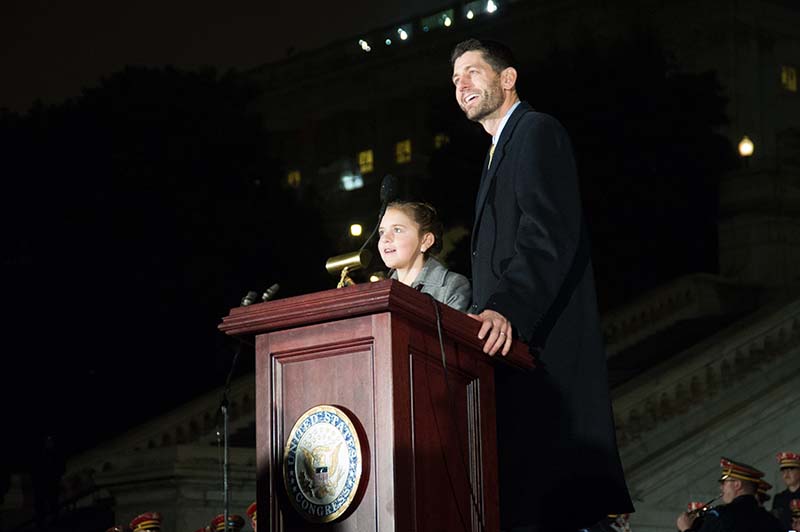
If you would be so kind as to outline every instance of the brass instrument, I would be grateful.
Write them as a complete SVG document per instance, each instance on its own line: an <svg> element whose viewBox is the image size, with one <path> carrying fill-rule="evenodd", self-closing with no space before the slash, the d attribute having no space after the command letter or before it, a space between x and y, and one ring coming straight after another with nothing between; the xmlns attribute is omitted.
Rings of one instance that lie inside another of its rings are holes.
<svg viewBox="0 0 800 532"><path fill-rule="evenodd" d="M693 510L687 512L688 516L696 517L701 517L712 508L714 508L710 505L720 497L714 497L700 507Z"/></svg>

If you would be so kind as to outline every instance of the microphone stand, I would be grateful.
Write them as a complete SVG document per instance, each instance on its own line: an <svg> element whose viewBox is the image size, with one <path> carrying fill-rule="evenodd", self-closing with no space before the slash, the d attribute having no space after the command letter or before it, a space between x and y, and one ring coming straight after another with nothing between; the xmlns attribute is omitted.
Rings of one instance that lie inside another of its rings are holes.
<svg viewBox="0 0 800 532"><path fill-rule="evenodd" d="M221 402L220 408L223 418L223 481L224 531L228 532L230 500L229 499L229 456L228 452L229 448L229 435L228 431L229 425L227 389L223 394L223 398Z"/></svg>
<svg viewBox="0 0 800 532"><path fill-rule="evenodd" d="M386 210L388 203L384 201L381 206L378 216L378 220L371 233L365 240L362 245L359 249L359 253L364 250L368 243L370 242L377 232L380 226L380 223Z"/></svg>
<svg viewBox="0 0 800 532"><path fill-rule="evenodd" d="M242 349L246 342L237 338L238 343L236 348L229 372L226 379L220 402L219 409L222 415L222 439L223 455L222 459L223 479L223 503L224 531L229 532L229 515L230 511L229 488L229 471L230 467L229 458L229 396L231 381L237 365ZM251 294L257 294L254 292L248 292L248 295L243 298L242 303L245 307L253 302L245 303L248 297L252 300ZM218 428L217 433L217 440L219 445L220 432Z"/></svg>
<svg viewBox="0 0 800 532"><path fill-rule="evenodd" d="M398 183L397 178L390 174L387 174L383 179L381 184L380 193L381 205L378 216L377 221L373 230L363 243L359 250L359 254L363 251L368 244L378 231L381 221L390 202L396 198L397 194Z"/></svg>
<svg viewBox="0 0 800 532"><path fill-rule="evenodd" d="M222 415L222 447L223 455L222 459L223 479L223 501L224 531L228 532L230 504L229 495L229 472L230 468L229 457L229 399L230 385L244 342L239 340L223 391L219 409ZM219 446L219 438L220 434L218 429L217 434Z"/></svg>

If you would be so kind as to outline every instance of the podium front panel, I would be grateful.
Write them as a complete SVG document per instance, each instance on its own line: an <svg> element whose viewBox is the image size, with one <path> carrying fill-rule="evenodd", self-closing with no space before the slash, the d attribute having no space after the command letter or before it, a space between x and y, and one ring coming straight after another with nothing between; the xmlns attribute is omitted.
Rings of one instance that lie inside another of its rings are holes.
<svg viewBox="0 0 800 532"><path fill-rule="evenodd" d="M442 359L435 327L421 327L407 316L389 312L370 314L256 335L256 363L258 502L263 530L284 531L432 531L481 530L480 518L484 520L485 530L498 531L494 386L492 361L472 346L445 335L446 371ZM303 520L286 499L283 475L283 455L286 441L297 419L309 409L321 405L333 405L350 413L364 431L359 435L364 455L359 497L353 510L334 523L312 524Z"/></svg>

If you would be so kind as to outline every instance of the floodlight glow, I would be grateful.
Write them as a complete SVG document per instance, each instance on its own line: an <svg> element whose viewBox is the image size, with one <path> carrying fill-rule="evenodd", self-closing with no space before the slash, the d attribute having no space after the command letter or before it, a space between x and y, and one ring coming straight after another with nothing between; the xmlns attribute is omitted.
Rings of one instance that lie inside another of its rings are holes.
<svg viewBox="0 0 800 532"><path fill-rule="evenodd" d="M351 224L350 229L350 235L356 237L361 236L363 230L361 224Z"/></svg>
<svg viewBox="0 0 800 532"><path fill-rule="evenodd" d="M739 143L738 148L739 152L741 156L746 158L752 156L754 152L754 145L750 138L746 134Z"/></svg>
<svg viewBox="0 0 800 532"><path fill-rule="evenodd" d="M449 16L445 16L444 21L444 26L446 27L450 27L452 23L452 21L450 17Z"/></svg>
<svg viewBox="0 0 800 532"><path fill-rule="evenodd" d="M494 13L498 8L497 4L492 0L488 0L486 6L486 12L489 13Z"/></svg>
<svg viewBox="0 0 800 532"><path fill-rule="evenodd" d="M474 17L475 16L473 11L470 9L467 13L466 15L467 19L472 20Z"/></svg>
<svg viewBox="0 0 800 532"><path fill-rule="evenodd" d="M385 45L388 46L392 44L391 38L390 40L388 37L385 41Z"/></svg>
<svg viewBox="0 0 800 532"><path fill-rule="evenodd" d="M408 34L403 28L399 28L397 31L398 35L399 35L400 39L404 41L408 39Z"/></svg>
<svg viewBox="0 0 800 532"><path fill-rule="evenodd" d="M362 50L366 52L370 52L371 51L371 47L369 45L365 40L362 39L358 41L358 43Z"/></svg>

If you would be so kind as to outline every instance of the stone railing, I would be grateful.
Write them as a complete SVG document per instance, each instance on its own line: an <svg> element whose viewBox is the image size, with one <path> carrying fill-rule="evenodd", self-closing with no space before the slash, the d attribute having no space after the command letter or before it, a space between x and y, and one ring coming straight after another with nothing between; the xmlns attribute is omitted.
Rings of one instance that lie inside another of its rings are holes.
<svg viewBox="0 0 800 532"><path fill-rule="evenodd" d="M746 400L763 388L770 386L769 371L780 364L781 372L800 370L800 357L796 356L800 350L800 301L765 309L747 319L745 324L738 323L612 391L618 442L622 450L635 443L640 443L651 432L675 418L692 414L696 419L681 424L679 433L659 434L659 445L663 447L670 439L676 440L702 427L712 416L721 415L735 407L736 402ZM736 393L729 394L726 403L716 408L698 408L701 404L717 399L722 391L736 389Z"/></svg>
<svg viewBox="0 0 800 532"><path fill-rule="evenodd" d="M695 274L683 277L650 292L635 300L631 304L603 316L602 325L608 356L612 356L652 335L669 327L678 321L712 315L732 312L751 304L756 290L752 287L735 283L726 279L708 274Z"/></svg>
<svg viewBox="0 0 800 532"><path fill-rule="evenodd" d="M98 461L103 462L110 456L117 453L128 453L141 450L187 444L204 440L212 441L215 437L217 427L222 424L218 414L222 389L217 389L183 405L169 413L155 418L146 423L89 451L70 460L67 471L76 472L86 469L95 469ZM232 383L229 395L229 428L231 433L253 421L255 408L255 385L253 373L241 377Z"/></svg>

